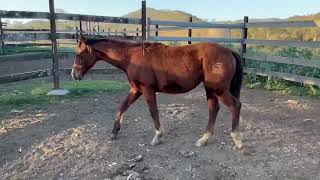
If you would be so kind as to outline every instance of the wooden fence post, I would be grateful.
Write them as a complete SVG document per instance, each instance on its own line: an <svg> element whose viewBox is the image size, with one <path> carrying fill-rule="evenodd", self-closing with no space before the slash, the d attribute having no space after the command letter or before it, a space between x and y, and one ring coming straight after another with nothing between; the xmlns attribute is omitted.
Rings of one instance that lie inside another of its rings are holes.
<svg viewBox="0 0 320 180"><path fill-rule="evenodd" d="M142 40L145 41L146 39L146 20L147 22L146 15L146 1L144 0L142 0L142 11L141 16L142 14L141 19L142 35Z"/></svg>
<svg viewBox="0 0 320 180"><path fill-rule="evenodd" d="M188 29L188 37L190 37L191 39L192 35L192 29ZM189 22L191 22L191 24L193 20L192 16L190 17L189 18ZM192 42L190 41L188 41L188 44L192 44Z"/></svg>
<svg viewBox="0 0 320 180"><path fill-rule="evenodd" d="M89 32L88 25L88 21L86 21L86 32L88 33Z"/></svg>
<svg viewBox="0 0 320 180"><path fill-rule="evenodd" d="M155 35L155 36L159 36L159 34L158 30L157 30L159 26L157 25L155 25L155 30L156 28Z"/></svg>
<svg viewBox="0 0 320 180"><path fill-rule="evenodd" d="M5 54L4 43L4 34L2 26L3 26L1 18L0 19L0 44L3 56Z"/></svg>
<svg viewBox="0 0 320 180"><path fill-rule="evenodd" d="M246 42L245 42L247 38L248 32L248 28L247 30L246 24L247 24L249 19L248 16L244 16L243 24L242 33L242 38L240 50L241 56L243 60L243 64L245 67L245 58L243 58L243 56L246 52Z"/></svg>
<svg viewBox="0 0 320 180"><path fill-rule="evenodd" d="M98 21L98 36L100 33L100 25Z"/></svg>
<svg viewBox="0 0 320 180"><path fill-rule="evenodd" d="M96 33L96 30L94 26L92 27L92 31L93 33L91 34L96 35L95 31Z"/></svg>
<svg viewBox="0 0 320 180"><path fill-rule="evenodd" d="M150 19L148 16L147 21L147 33L146 31L147 35L146 40L150 39Z"/></svg>
<svg viewBox="0 0 320 180"><path fill-rule="evenodd" d="M54 89L59 89L60 85L59 84L59 76L58 59L57 48L56 31L55 13L54 4L54 0L49 0L50 18L50 23L51 35L52 49L53 67L54 85Z"/></svg>
<svg viewBox="0 0 320 180"><path fill-rule="evenodd" d="M92 22L88 21L88 27L90 34L92 34L91 23Z"/></svg>
<svg viewBox="0 0 320 180"><path fill-rule="evenodd" d="M79 23L80 33L84 32L83 31L82 28L82 21L80 19Z"/></svg>
<svg viewBox="0 0 320 180"><path fill-rule="evenodd" d="M77 26L76 29L76 36L75 37L77 42L79 42L79 30Z"/></svg>

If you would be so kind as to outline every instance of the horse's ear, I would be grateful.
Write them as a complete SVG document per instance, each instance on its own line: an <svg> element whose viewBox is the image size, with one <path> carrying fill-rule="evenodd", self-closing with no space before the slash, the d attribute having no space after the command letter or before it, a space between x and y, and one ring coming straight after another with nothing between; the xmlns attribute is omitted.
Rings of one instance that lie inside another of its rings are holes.
<svg viewBox="0 0 320 180"><path fill-rule="evenodd" d="M83 34L81 32L80 34L80 42L85 42L85 38Z"/></svg>

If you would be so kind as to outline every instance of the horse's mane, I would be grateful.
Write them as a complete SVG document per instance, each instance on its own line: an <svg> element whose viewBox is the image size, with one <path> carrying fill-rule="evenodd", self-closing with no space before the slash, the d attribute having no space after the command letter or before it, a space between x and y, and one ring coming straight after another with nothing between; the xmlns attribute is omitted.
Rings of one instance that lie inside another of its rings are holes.
<svg viewBox="0 0 320 180"><path fill-rule="evenodd" d="M147 42L142 42L139 40L130 40L126 39L112 38L100 38L98 39L87 39L85 40L85 44L90 45L90 46L100 42L107 42L114 43L118 45L128 46L132 47L139 46L144 46L146 48L150 46L163 45L162 43L146 41Z"/></svg>

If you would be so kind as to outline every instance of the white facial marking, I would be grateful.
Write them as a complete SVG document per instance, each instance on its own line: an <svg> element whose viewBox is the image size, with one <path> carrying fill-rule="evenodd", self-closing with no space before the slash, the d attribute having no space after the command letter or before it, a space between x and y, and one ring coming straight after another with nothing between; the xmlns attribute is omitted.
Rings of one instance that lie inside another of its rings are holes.
<svg viewBox="0 0 320 180"><path fill-rule="evenodd" d="M75 79L75 78L73 74L74 70L74 68L72 68L71 75L73 79L74 81Z"/></svg>

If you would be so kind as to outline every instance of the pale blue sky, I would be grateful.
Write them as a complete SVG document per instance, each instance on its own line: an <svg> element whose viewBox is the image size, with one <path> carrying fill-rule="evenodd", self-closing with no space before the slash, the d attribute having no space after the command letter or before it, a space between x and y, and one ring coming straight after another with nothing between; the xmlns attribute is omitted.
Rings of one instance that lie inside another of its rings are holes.
<svg viewBox="0 0 320 180"><path fill-rule="evenodd" d="M226 1L216 0L195 0L191 1L183 0L147 0L147 6L158 9L182 10L197 16L201 18L210 20L214 19L219 20L229 20L242 19L245 14L252 18L272 18L270 17L284 18L295 15L305 15L320 12L320 0L230 0ZM117 16L121 16L141 7L141 0L55 0L56 8L61 8L70 13L77 13L94 15ZM48 0L0 0L2 2L0 8L2 10L14 10L37 11L48 11Z"/></svg>

